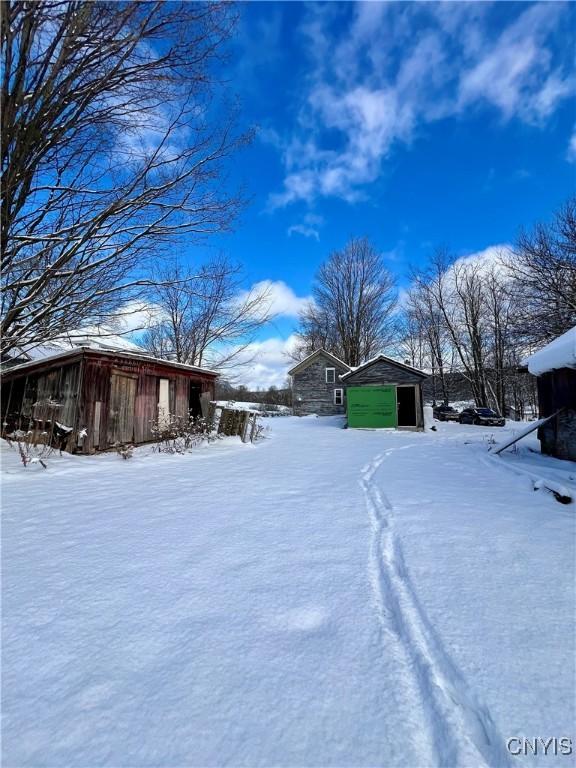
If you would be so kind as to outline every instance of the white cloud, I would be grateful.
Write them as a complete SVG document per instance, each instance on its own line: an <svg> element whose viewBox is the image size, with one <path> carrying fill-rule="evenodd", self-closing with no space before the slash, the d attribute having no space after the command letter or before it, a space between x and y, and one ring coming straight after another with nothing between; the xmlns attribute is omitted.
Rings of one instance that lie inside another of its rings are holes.
<svg viewBox="0 0 576 768"><path fill-rule="evenodd" d="M293 225L288 228L287 232L290 237L293 234L299 234L303 236L303 237L315 239L317 242L320 239L318 230L317 230L312 227L302 224L296 224L298 225Z"/></svg>
<svg viewBox="0 0 576 768"><path fill-rule="evenodd" d="M265 314L272 319L279 317L297 317L310 301L310 297L300 297L296 295L292 288L283 281L262 280L256 283L248 290L241 293L237 300L241 302L245 301L249 295L253 297L260 295L265 297L263 308Z"/></svg>
<svg viewBox="0 0 576 768"><path fill-rule="evenodd" d="M165 310L159 305L151 302L131 301L120 307L111 319L112 324L121 334L128 334L141 331L160 321L165 315Z"/></svg>
<svg viewBox="0 0 576 768"><path fill-rule="evenodd" d="M250 344L240 352L234 360L242 366L230 370L227 375L237 383L246 385L250 389L266 389L271 386L282 387L286 380L288 371L295 363L288 355L295 350L297 342L297 336L293 334L286 338L274 337L260 341L256 341Z"/></svg>
<svg viewBox="0 0 576 768"><path fill-rule="evenodd" d="M568 160L572 162L576 162L576 129L575 129L570 139L569 144L567 155Z"/></svg>
<svg viewBox="0 0 576 768"><path fill-rule="evenodd" d="M499 264L512 252L512 246L506 243L493 245L479 251L459 257L455 263L465 263L483 265L487 267Z"/></svg>
<svg viewBox="0 0 576 768"><path fill-rule="evenodd" d="M303 222L299 224L291 225L287 231L288 237L296 233L308 238L312 238L318 241L320 240L319 228L324 222L323 217L308 212L304 217Z"/></svg>
<svg viewBox="0 0 576 768"><path fill-rule="evenodd" d="M494 46L483 51L479 61L461 76L459 92L459 105L462 109L471 104L484 100L496 107L505 120L516 116L527 122L537 122L548 117L555 109L558 103L569 95L573 89L574 81L572 75L563 73L560 68L552 69L550 48L546 45L547 36L555 27L562 13L561 5L542 3L531 7L503 32Z"/></svg>
<svg viewBox="0 0 576 768"><path fill-rule="evenodd" d="M488 4L468 3L385 4L370 3L310 5L303 31L313 65L293 136L277 137L275 143L282 154L286 172L282 189L270 196L269 206L276 209L301 200L311 204L316 198L334 196L351 202L362 197L362 188L379 177L383 163L397 144L408 144L420 127L445 117L461 117L477 106L489 104L504 121L514 118L540 126L574 90L575 79L566 62L556 61L552 39L566 19L568 5L553 3L520 6L523 10L495 37L488 24ZM334 18L352 8L353 18L343 37L333 26ZM296 224L289 230L310 237L317 236L307 224Z"/></svg>
<svg viewBox="0 0 576 768"><path fill-rule="evenodd" d="M512 246L509 244L496 244L476 252L459 257L446 271L446 277L448 281L452 281L456 273L454 268L461 267L468 267L473 269L475 273L486 277L493 273L498 274L500 278L506 278L510 276L509 269L507 265L507 259L512 252Z"/></svg>

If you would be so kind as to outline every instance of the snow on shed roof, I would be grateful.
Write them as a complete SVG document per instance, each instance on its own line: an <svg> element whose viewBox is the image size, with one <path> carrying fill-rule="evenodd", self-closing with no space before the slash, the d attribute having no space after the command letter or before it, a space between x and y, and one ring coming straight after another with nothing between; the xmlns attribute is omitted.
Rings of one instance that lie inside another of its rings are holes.
<svg viewBox="0 0 576 768"><path fill-rule="evenodd" d="M95 350L113 351L118 353L129 352L147 355L146 350L129 340L118 335L112 335L99 337L86 335L67 338L63 337L44 344L22 348L21 354L31 361L42 360L60 353L82 348L89 348Z"/></svg>
<svg viewBox="0 0 576 768"><path fill-rule="evenodd" d="M154 357L146 354L125 349L106 349L90 346L75 347L55 354L48 355L30 361L7 368L4 372L6 375L43 364L62 359L89 352L111 356L117 355L132 359L153 362L180 369L219 376L219 372L209 369Z"/></svg>
<svg viewBox="0 0 576 768"><path fill-rule="evenodd" d="M557 338L528 358L528 369L532 374L538 376L556 369L569 368L576 369L576 326Z"/></svg>
<svg viewBox="0 0 576 768"><path fill-rule="evenodd" d="M342 380L363 369L381 360L406 370L408 370L424 377L429 376L424 371L415 368L406 363L400 362L383 354L379 354L374 357L366 361L359 366L351 368L349 372L341 376Z"/></svg>

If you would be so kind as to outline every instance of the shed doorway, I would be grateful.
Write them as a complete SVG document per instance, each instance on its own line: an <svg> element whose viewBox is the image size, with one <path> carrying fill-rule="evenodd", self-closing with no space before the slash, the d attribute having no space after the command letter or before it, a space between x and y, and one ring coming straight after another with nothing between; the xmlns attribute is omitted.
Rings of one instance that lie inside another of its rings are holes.
<svg viewBox="0 0 576 768"><path fill-rule="evenodd" d="M108 444L112 445L116 443L131 443L134 439L134 418L137 378L129 375L113 374L111 378L108 429Z"/></svg>
<svg viewBox="0 0 576 768"><path fill-rule="evenodd" d="M417 427L416 399L416 388L413 386L397 386L396 390L397 398L397 423L399 427Z"/></svg>
<svg viewBox="0 0 576 768"><path fill-rule="evenodd" d="M190 382L189 397L189 413L194 418L198 418L202 416L201 399L201 385Z"/></svg>

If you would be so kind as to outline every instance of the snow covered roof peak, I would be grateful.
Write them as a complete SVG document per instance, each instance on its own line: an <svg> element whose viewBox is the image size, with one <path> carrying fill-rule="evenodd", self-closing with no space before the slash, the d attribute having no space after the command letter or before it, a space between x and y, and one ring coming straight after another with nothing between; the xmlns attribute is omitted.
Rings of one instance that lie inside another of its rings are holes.
<svg viewBox="0 0 576 768"><path fill-rule="evenodd" d="M357 372L381 360L404 369L409 370L422 376L426 377L428 374L406 363L401 362L383 354L379 354L367 360L359 366L352 367L350 371L340 377L343 379L347 378Z"/></svg>
<svg viewBox="0 0 576 768"><path fill-rule="evenodd" d="M347 368L350 370L350 367L343 361L338 358L335 355L322 348L317 349L295 365L295 366L288 371L288 375L292 375L311 362L316 357L322 354L327 357L335 363Z"/></svg>
<svg viewBox="0 0 576 768"><path fill-rule="evenodd" d="M532 374L537 376L555 370L566 368L576 369L576 326L575 326L548 344L533 355L528 360L528 369Z"/></svg>

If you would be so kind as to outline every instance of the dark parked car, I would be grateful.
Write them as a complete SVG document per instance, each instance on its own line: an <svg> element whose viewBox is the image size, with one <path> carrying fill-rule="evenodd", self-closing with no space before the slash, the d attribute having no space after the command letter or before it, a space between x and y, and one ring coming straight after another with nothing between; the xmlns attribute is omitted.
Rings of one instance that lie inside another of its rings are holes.
<svg viewBox="0 0 576 768"><path fill-rule="evenodd" d="M433 412L434 418L440 421L459 421L459 413L456 409L451 406L447 405L442 405L434 407Z"/></svg>
<svg viewBox="0 0 576 768"><path fill-rule="evenodd" d="M505 426L505 419L489 408L466 408L459 414L459 420L461 424L472 424L486 426Z"/></svg>

